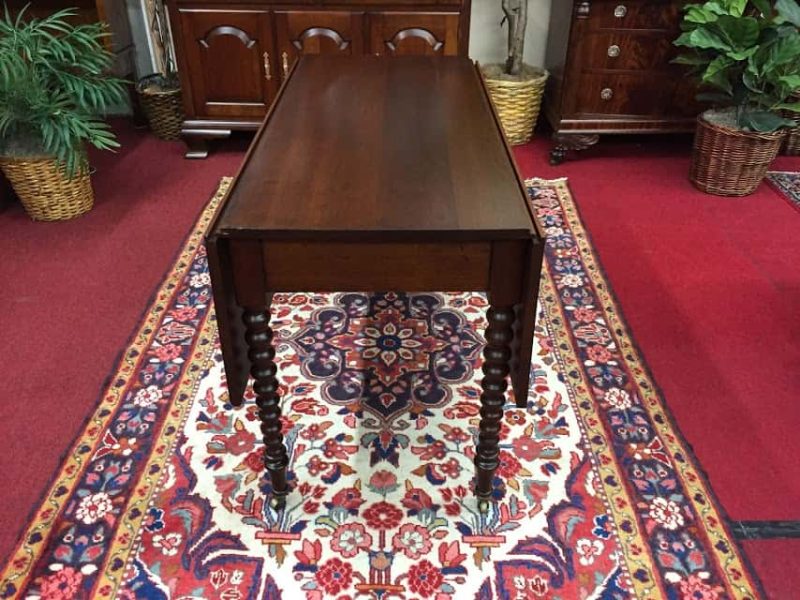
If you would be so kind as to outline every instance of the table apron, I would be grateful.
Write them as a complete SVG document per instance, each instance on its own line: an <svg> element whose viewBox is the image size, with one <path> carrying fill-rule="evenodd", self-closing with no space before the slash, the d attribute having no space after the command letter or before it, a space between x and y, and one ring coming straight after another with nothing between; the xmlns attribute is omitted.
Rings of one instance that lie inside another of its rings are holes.
<svg viewBox="0 0 800 600"><path fill-rule="evenodd" d="M492 242L434 243L381 243L254 241L233 241L231 246L237 268L237 296L242 287L256 287L261 284L265 293L306 291L323 292L346 291L490 291ZM249 295L246 290L242 290L244 297Z"/></svg>
<svg viewBox="0 0 800 600"><path fill-rule="evenodd" d="M332 242L289 242L247 238L219 238L213 235L209 240L209 258L223 352L231 393L240 396L247 381L244 340L241 321L242 309L268 311L275 292L369 292L392 291L415 292L479 291L487 293L490 306L501 309L513 309L515 316L511 363L511 379L515 393L521 398L527 398L529 374L543 245L534 239L469 242L370 243Z"/></svg>

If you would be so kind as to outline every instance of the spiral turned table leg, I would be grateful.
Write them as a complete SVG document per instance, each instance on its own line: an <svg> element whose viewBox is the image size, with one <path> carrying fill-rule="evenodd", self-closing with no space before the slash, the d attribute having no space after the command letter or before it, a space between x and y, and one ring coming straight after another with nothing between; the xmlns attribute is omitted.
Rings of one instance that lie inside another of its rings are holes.
<svg viewBox="0 0 800 600"><path fill-rule="evenodd" d="M269 310L265 308L246 308L242 316L246 328L245 337L248 347L248 356L251 363L250 373L254 379L253 389L256 397L265 449L265 466L270 476L273 490L273 496L270 501L270 505L277 510L284 508L288 489L286 473L288 462L288 454L283 442L281 430L281 412L278 381L276 377L277 367L274 361L275 351L272 345L273 332L269 326Z"/></svg>
<svg viewBox="0 0 800 600"><path fill-rule="evenodd" d="M488 320L484 357L482 386L479 433L475 462L477 470L476 494L481 512L488 511L494 475L499 463L499 437L512 351L511 347L515 314L512 307L490 307L487 314Z"/></svg>

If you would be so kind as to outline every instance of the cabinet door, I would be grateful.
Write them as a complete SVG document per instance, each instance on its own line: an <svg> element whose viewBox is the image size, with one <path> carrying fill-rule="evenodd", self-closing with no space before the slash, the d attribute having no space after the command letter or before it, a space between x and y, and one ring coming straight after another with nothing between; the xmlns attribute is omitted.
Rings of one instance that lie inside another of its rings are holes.
<svg viewBox="0 0 800 600"><path fill-rule="evenodd" d="M277 90L277 80L275 66L270 14L264 11L246 10L222 10L191 8L178 8L180 32L177 37L184 59L182 68L189 80L192 102L196 116L223 118L248 118L264 116Z"/></svg>
<svg viewBox="0 0 800 600"><path fill-rule="evenodd" d="M300 55L314 54L363 55L363 18L361 13L328 11L329 12L287 11L275 13L277 40L282 74L285 79L291 65Z"/></svg>
<svg viewBox="0 0 800 600"><path fill-rule="evenodd" d="M370 13L370 52L379 55L399 56L404 55L458 55L458 39L459 15L454 13L387 13Z"/></svg>

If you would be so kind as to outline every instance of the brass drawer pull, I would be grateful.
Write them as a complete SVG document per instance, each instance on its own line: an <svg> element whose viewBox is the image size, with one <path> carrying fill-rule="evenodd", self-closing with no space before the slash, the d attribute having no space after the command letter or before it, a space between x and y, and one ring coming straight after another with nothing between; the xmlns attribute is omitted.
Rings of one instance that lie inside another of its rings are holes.
<svg viewBox="0 0 800 600"><path fill-rule="evenodd" d="M620 54L620 47L617 45L610 45L607 52L608 56L614 58L619 56Z"/></svg>
<svg viewBox="0 0 800 600"><path fill-rule="evenodd" d="M610 100L612 99L614 94L612 89L610 88L604 88L601 92L601 98L606 101Z"/></svg>
<svg viewBox="0 0 800 600"><path fill-rule="evenodd" d="M614 16L618 18L624 18L627 14L627 7L624 5L618 5L614 10Z"/></svg>
<svg viewBox="0 0 800 600"><path fill-rule="evenodd" d="M271 71L268 52L263 52L263 60L265 75L266 80L271 80Z"/></svg>
<svg viewBox="0 0 800 600"><path fill-rule="evenodd" d="M288 76L289 67L288 60L288 56L287 52L283 52L282 55L282 66L284 79Z"/></svg>

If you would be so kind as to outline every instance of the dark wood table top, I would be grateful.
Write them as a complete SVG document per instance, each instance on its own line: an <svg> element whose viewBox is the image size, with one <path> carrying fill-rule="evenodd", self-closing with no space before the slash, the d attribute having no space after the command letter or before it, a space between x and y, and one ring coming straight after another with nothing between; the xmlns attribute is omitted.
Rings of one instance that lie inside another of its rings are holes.
<svg viewBox="0 0 800 600"><path fill-rule="evenodd" d="M391 241L474 241L530 238L535 230L526 199L475 66L463 57L409 57L399 58L306 56L300 60L252 147L215 228L221 235L267 235L272 239L294 240Z"/></svg>

